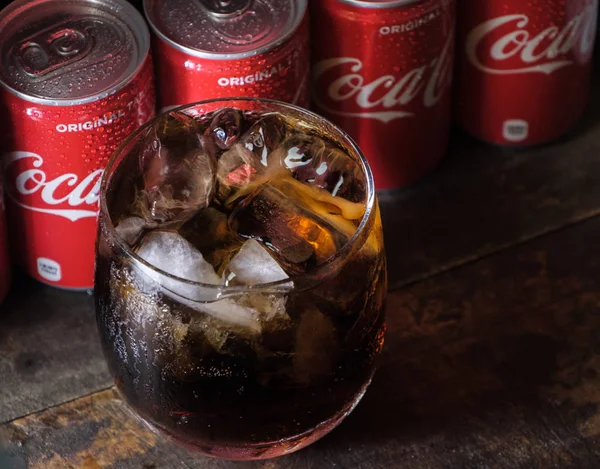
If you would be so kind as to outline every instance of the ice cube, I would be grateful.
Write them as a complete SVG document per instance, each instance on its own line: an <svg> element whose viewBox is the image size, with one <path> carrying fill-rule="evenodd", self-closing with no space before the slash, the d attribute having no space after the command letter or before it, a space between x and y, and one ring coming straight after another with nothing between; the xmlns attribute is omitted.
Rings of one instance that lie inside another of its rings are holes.
<svg viewBox="0 0 600 469"><path fill-rule="evenodd" d="M256 240L250 239L244 243L241 249L233 258L229 264L224 274L225 280L227 284L237 284L254 285L275 282L287 279L288 275L286 273L268 251Z"/></svg>
<svg viewBox="0 0 600 469"><path fill-rule="evenodd" d="M176 232L156 230L150 233L145 237L137 252L138 256L155 267L174 276L195 282L199 282L207 284L218 285L222 283L220 277L216 274L212 265L203 258L202 254L180 235Z"/></svg>
<svg viewBox="0 0 600 469"><path fill-rule="evenodd" d="M170 231L154 231L145 236L137 252L138 256L154 267L181 279L204 284L221 285L222 281L213 268L203 257L201 253L196 249L178 233ZM140 264L136 267L153 281L164 294L195 310L211 315L225 322L239 326L256 333L260 332L259 312L251 308L238 304L230 299L215 301L219 295L215 293L215 289L205 285L188 283L167 277L152 268Z"/></svg>
<svg viewBox="0 0 600 469"><path fill-rule="evenodd" d="M217 199L227 207L238 198L249 193L259 185L281 174L284 168L278 156L272 153L281 143L289 132L289 128L284 119L277 114L270 114L263 117L255 123L251 127L244 135L239 138L239 142L220 156L218 163L217 177L219 184Z"/></svg>
<svg viewBox="0 0 600 469"><path fill-rule="evenodd" d="M264 167L272 166L274 164L281 165L281 161L270 161L270 157L274 151L284 142L290 132L290 127L282 116L277 113L264 115L261 119L254 123L248 131L241 137L240 142L253 156L253 161L255 161Z"/></svg>
<svg viewBox="0 0 600 469"><path fill-rule="evenodd" d="M257 240L274 252L279 262L287 272L299 274L325 262L344 246L356 230L355 226L341 216L328 213L327 210L314 201L309 204L304 200L291 197L269 183L261 186L238 205L229 218L229 226L242 237Z"/></svg>
<svg viewBox="0 0 600 469"><path fill-rule="evenodd" d="M223 205L228 205L228 199L241 190L250 187L258 176L262 175L266 169L261 166L259 161L254 159L253 153L242 144L237 144L221 155L218 161L217 170L217 178L218 186L216 199Z"/></svg>
<svg viewBox="0 0 600 469"><path fill-rule="evenodd" d="M134 216L123 219L116 227L116 232L120 238L124 240L129 246L134 246L139 240L145 230L156 228L156 223L143 218Z"/></svg>
<svg viewBox="0 0 600 469"><path fill-rule="evenodd" d="M298 383L306 385L332 372L335 363L339 357L341 350L333 322L319 310L313 307L305 311L302 316L296 333L295 348L293 359L293 377Z"/></svg>
<svg viewBox="0 0 600 469"><path fill-rule="evenodd" d="M203 256L215 269L220 276L228 264L237 251L241 248L242 242L239 236L229 228L227 217L224 213L213 207L208 207L197 214L182 226L178 231L196 248L201 252Z"/></svg>
<svg viewBox="0 0 600 469"><path fill-rule="evenodd" d="M359 162L352 158L348 154L317 136L302 134L296 134L288 139L279 151L284 165L294 173L296 179L308 185L327 191L332 195L344 198L352 202L364 202L366 198L366 179Z"/></svg>
<svg viewBox="0 0 600 469"><path fill-rule="evenodd" d="M215 113L209 126L205 133L206 145L212 145L221 150L228 150L237 140L241 133L241 128L242 116L238 110L230 108L225 108Z"/></svg>
<svg viewBox="0 0 600 469"><path fill-rule="evenodd" d="M205 150L202 144L201 129L196 120L182 113L172 112L166 115L147 131L142 143L140 162L142 169L145 189L139 194L137 203L148 210L138 210L143 218L148 213L157 222L166 223L188 219L194 213L210 204L215 188L216 159L210 152Z"/></svg>
<svg viewBox="0 0 600 469"><path fill-rule="evenodd" d="M286 309L287 299L285 293L274 293L276 294L246 292L235 300L240 304L253 309L259 312L261 326L270 328L274 323L283 324L289 324L290 319ZM283 286L282 290L287 288Z"/></svg>

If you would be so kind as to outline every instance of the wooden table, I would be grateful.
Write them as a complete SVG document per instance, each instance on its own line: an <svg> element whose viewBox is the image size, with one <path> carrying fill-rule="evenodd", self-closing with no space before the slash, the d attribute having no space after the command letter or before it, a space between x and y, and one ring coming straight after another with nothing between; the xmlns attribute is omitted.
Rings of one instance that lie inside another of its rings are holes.
<svg viewBox="0 0 600 469"><path fill-rule="evenodd" d="M383 363L366 397L351 416L327 438L296 454L267 462L231 463L200 457L183 450L139 424L113 390L96 335L92 297L60 291L21 278L0 312L0 438L4 438L10 460L0 467L43 469L87 468L157 469L166 468L359 469L400 468L561 468L600 468L600 89L598 85L589 114L574 134L553 146L522 152L491 148L457 136L452 153L435 173L419 184L382 199L390 265L391 287L388 304L389 326Z"/></svg>

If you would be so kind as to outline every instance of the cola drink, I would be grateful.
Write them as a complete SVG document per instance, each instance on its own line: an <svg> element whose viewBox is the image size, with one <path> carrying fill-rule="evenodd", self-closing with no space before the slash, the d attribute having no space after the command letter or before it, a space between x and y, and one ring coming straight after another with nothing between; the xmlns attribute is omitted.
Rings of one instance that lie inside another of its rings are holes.
<svg viewBox="0 0 600 469"><path fill-rule="evenodd" d="M316 110L346 130L357 142L366 155L372 168L378 189L393 189L419 179L435 167L446 152L449 137L451 114L451 85L454 54L455 0L393 1L384 2L323 0L311 3L313 44L313 103Z"/></svg>
<svg viewBox="0 0 600 469"><path fill-rule="evenodd" d="M100 179L109 156L125 137L153 116L155 104L151 61L149 55L149 33L141 15L125 0L30 1L17 0L0 13L0 117L5 131L1 144L3 155L6 199L10 222L12 249L15 259L32 277L54 286L71 289L90 289L93 284L94 246L96 233Z"/></svg>
<svg viewBox="0 0 600 469"><path fill-rule="evenodd" d="M495 144L520 147L542 144L554 140L568 132L580 118L589 99L592 58L595 40L598 4L597 0L538 0L527 2L516 0L505 0L501 2L484 2L477 0L462 0L460 4L459 46L460 50L457 62L457 120L463 128L478 139Z"/></svg>
<svg viewBox="0 0 600 469"><path fill-rule="evenodd" d="M354 408L370 382L383 342L385 325L383 307L387 283L381 222L371 174L358 149L343 132L314 114L273 101L237 100L201 103L166 114L134 134L110 162L103 180L96 274L97 321L105 354L118 389L136 412L155 427L192 448L207 455L231 459L262 459L297 451L330 431Z"/></svg>
<svg viewBox="0 0 600 469"><path fill-rule="evenodd" d="M307 0L235 0L231 1L209 0L144 0L144 6L147 19L154 33L153 49L158 83L158 101L162 110L205 99L245 96L275 99L305 107L309 106L309 62Z"/></svg>
<svg viewBox="0 0 600 469"><path fill-rule="evenodd" d="M6 223L4 198L2 181L0 177L0 304L4 300L10 288L11 282L11 268L9 255L7 230Z"/></svg>

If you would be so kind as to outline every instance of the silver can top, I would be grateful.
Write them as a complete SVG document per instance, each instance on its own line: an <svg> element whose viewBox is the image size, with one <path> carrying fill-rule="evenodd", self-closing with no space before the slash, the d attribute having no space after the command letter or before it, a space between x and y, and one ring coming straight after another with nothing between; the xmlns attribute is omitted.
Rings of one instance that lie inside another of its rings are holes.
<svg viewBox="0 0 600 469"><path fill-rule="evenodd" d="M192 56L221 60L232 60L263 53L282 43L296 31L306 14L308 0L144 0L144 7L148 21L157 35L172 46Z"/></svg>
<svg viewBox="0 0 600 469"><path fill-rule="evenodd" d="M149 31L141 15L126 0L16 0L0 12L0 82L10 91L26 100L43 104L60 106L82 104L99 100L117 91L130 82L143 64L148 53L150 44Z"/></svg>

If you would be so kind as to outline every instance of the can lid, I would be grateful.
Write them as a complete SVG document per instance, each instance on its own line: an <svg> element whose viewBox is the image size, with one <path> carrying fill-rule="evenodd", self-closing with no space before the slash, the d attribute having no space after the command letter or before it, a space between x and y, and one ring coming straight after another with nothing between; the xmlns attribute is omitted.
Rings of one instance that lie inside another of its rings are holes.
<svg viewBox="0 0 600 469"><path fill-rule="evenodd" d="M117 91L130 82L144 62L149 50L149 33L142 16L126 0L16 0L0 12L0 81L8 90L26 100L43 104L60 106L82 104L99 100Z"/></svg>
<svg viewBox="0 0 600 469"><path fill-rule="evenodd" d="M291 36L300 24L306 13L308 0L144 0L144 7L148 21L157 35L172 46L190 55L197 57L224 60L238 59L262 53L275 47Z"/></svg>

